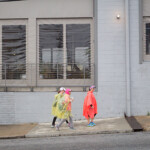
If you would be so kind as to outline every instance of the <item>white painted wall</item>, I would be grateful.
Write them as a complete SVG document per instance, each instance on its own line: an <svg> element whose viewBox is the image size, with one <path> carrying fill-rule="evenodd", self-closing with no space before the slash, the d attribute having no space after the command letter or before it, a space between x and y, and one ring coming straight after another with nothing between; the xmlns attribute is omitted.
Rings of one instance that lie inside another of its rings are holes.
<svg viewBox="0 0 150 150"><path fill-rule="evenodd" d="M98 0L98 12L97 10L98 16L97 24L98 28L98 47L97 51L98 57L98 92L95 93L98 105L98 115L95 117L99 118L114 117L123 116L125 111L126 91L125 66L125 40L124 5L124 0ZM7 93L0 93L0 97L2 97L0 100L2 104L0 107L5 108L5 111L0 111L0 124L4 124L32 122L47 122L51 121L53 116L50 115L51 111L51 107L53 99L55 92L11 92ZM75 100L73 104L73 110L74 120L84 119L82 115L82 110L84 98L87 93L81 92L73 92L73 96ZM36 19L34 17L29 18L28 25L33 37L36 32L35 23ZM36 42L35 38L29 38L29 48L32 47L33 54L36 50ZM29 62L33 63L37 59L31 55L29 57ZM116 16L118 13L121 15L121 19L117 21ZM21 17L19 13L18 13L17 17ZM42 13L46 18L46 14ZM9 16L17 16L13 14ZM31 5L29 11L29 13L31 9ZM39 12L39 18L41 15ZM30 40L34 40L32 43ZM8 113L6 112L8 108ZM5 114L5 117L2 115Z"/></svg>
<svg viewBox="0 0 150 150"><path fill-rule="evenodd" d="M122 116L124 115L126 104L125 106L126 96L126 87L125 66L125 38L124 5L124 0L98 0L98 87L99 91L97 96L100 102L99 104L99 108L100 116L103 117L113 117ZM117 20L116 17L117 14L120 14L121 17L120 20Z"/></svg>
<svg viewBox="0 0 150 150"><path fill-rule="evenodd" d="M124 9L125 5L124 0L98 0L98 17L97 21L98 31L98 47L97 51L98 59L98 82L97 80L98 88L98 92L95 93L98 105L98 113L97 118L116 117L123 116L126 109L126 87L125 56L125 22ZM57 93L53 92L10 92L6 93L2 92L0 94L0 124L24 123L27 122L48 122L52 120L53 116L51 116L51 107L54 95ZM139 5L137 0L130 0L130 47L131 69L131 115L146 115L149 110L150 112L150 99L149 95L150 87L150 62L144 62L140 65L139 54L140 56L139 41L140 37L139 32L139 12L138 5ZM74 120L84 119L82 115L82 110L84 98L86 94L85 92L73 92L72 94L75 100L72 106L74 118ZM28 24L35 25L35 20L30 19ZM35 41L29 46L36 50L34 44L35 46L36 41ZM121 17L120 20L116 20L116 15L119 13ZM33 37L36 32L36 28L33 28ZM32 31L32 28L29 29Z"/></svg>
<svg viewBox="0 0 150 150"><path fill-rule="evenodd" d="M26 19L27 21L27 54L26 52L27 58L27 63L31 64L36 64L37 42L37 31L36 20L39 18L78 18L82 17L86 18L86 17L90 18L93 17L93 1L91 0L34 0L25 0L27 1L5 2L0 2L0 22L4 22L9 21L10 24L11 20L22 20ZM51 107L53 98L56 93L52 92L12 92L0 92L0 124L24 123L27 122L48 122L52 120L53 116L51 116ZM81 92L77 93L74 93L75 101L73 105L73 109L74 119L83 119L82 112L83 101L86 93ZM35 72L33 72L35 65L33 65L32 71L32 79L29 79L27 85L36 85L35 78ZM28 74L31 74L29 70Z"/></svg>
<svg viewBox="0 0 150 150"><path fill-rule="evenodd" d="M11 124L15 123L15 101L14 97L12 93L2 93L4 92L0 93L0 124Z"/></svg>
<svg viewBox="0 0 150 150"><path fill-rule="evenodd" d="M150 112L150 71L150 62L143 62L140 64L139 56L141 53L139 52L143 50L141 49L139 49L140 36L142 36L143 35L139 35L139 18L138 1L136 0L131 0L130 3L130 39L131 63L131 87L132 91L131 104L132 108L131 109L132 115L147 115L148 112Z"/></svg>
<svg viewBox="0 0 150 150"><path fill-rule="evenodd" d="M51 109L52 103L54 99L54 94L55 96L56 92L11 92L5 93L7 92L1 92L0 95L0 124L14 124L18 123L35 122L48 122L52 121L53 117L51 114ZM82 110L83 106L84 99L86 95L86 92L73 92L72 94L72 98L73 96L75 100L74 101L72 104L72 111L74 119L75 120L85 119L84 118L82 115L83 109ZM99 118L99 114L97 117Z"/></svg>

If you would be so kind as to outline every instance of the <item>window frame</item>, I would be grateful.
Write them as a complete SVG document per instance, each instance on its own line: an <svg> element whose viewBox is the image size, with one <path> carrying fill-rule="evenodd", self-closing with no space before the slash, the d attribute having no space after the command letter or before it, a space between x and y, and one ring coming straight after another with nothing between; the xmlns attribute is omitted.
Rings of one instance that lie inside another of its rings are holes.
<svg viewBox="0 0 150 150"><path fill-rule="evenodd" d="M81 19L37 19L37 86L63 86L69 86L67 85L73 86L77 86L81 87L88 86L92 84L94 84L94 52L95 54L94 45L94 22L92 18L83 18ZM91 57L90 61L91 67L91 78L89 79L66 79L66 75L67 71L66 69L66 65L64 65L64 78L62 79L40 79L39 72L39 37L39 25L42 24L63 24L63 49L64 53L63 58L63 63L66 64L67 64L67 56L66 39L66 24L90 24L90 31L91 51Z"/></svg>
<svg viewBox="0 0 150 150"><path fill-rule="evenodd" d="M146 54L146 24L149 23L150 23L150 17L143 17L143 55L144 61L150 61L150 54Z"/></svg>
<svg viewBox="0 0 150 150"><path fill-rule="evenodd" d="M28 61L27 59L28 57L27 58L28 54L28 29L27 31L28 27L28 20L26 19L11 19L5 20L1 19L0 22L0 80L1 86L5 86L7 85L8 87L12 86L10 87L17 86L26 86L28 85L27 81L29 78L29 71L27 65L26 65ZM3 64L2 59L2 26L4 25L25 25L26 33L26 50L25 54L26 52L25 58L26 72L25 76L26 74L26 78L24 79L3 79L2 76L2 62Z"/></svg>

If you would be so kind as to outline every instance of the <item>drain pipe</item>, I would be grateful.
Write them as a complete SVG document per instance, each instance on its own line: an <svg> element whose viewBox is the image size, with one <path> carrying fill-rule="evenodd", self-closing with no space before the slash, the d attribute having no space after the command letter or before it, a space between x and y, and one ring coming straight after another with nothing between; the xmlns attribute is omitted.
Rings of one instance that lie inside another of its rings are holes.
<svg viewBox="0 0 150 150"><path fill-rule="evenodd" d="M129 9L129 0L125 0L125 29L126 33L125 31L126 48L126 116L130 117L131 115L131 76L130 71L131 73L130 62L130 18L129 14L130 16Z"/></svg>

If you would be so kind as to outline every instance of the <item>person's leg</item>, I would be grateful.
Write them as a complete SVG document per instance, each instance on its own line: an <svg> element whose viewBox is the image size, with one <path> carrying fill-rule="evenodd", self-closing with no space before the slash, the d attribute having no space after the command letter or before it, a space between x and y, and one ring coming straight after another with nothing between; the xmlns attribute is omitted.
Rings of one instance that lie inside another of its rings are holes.
<svg viewBox="0 0 150 150"><path fill-rule="evenodd" d="M93 126L97 125L93 122L94 118L95 117L91 118L91 122Z"/></svg>
<svg viewBox="0 0 150 150"><path fill-rule="evenodd" d="M72 117L70 115L69 119L70 127L72 130L74 128L73 121Z"/></svg>
<svg viewBox="0 0 150 150"><path fill-rule="evenodd" d="M56 115L53 119L52 124L52 126L55 126L55 123L57 118Z"/></svg>
<svg viewBox="0 0 150 150"><path fill-rule="evenodd" d="M88 125L90 122L90 117L88 117L87 122L88 120Z"/></svg>
<svg viewBox="0 0 150 150"><path fill-rule="evenodd" d="M69 128L70 126L70 122L69 124L68 120L66 120L66 124L67 124Z"/></svg>
<svg viewBox="0 0 150 150"><path fill-rule="evenodd" d="M60 124L56 125L56 130L59 130L60 126L66 121L66 119L62 119L59 123Z"/></svg>

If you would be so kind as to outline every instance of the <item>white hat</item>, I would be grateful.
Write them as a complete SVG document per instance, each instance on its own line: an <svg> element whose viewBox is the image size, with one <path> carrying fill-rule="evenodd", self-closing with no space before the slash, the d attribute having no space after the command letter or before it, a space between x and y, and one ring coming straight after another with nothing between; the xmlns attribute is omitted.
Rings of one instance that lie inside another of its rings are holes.
<svg viewBox="0 0 150 150"><path fill-rule="evenodd" d="M63 86L62 88L61 86L60 91L64 91L62 90L66 91L66 90Z"/></svg>

